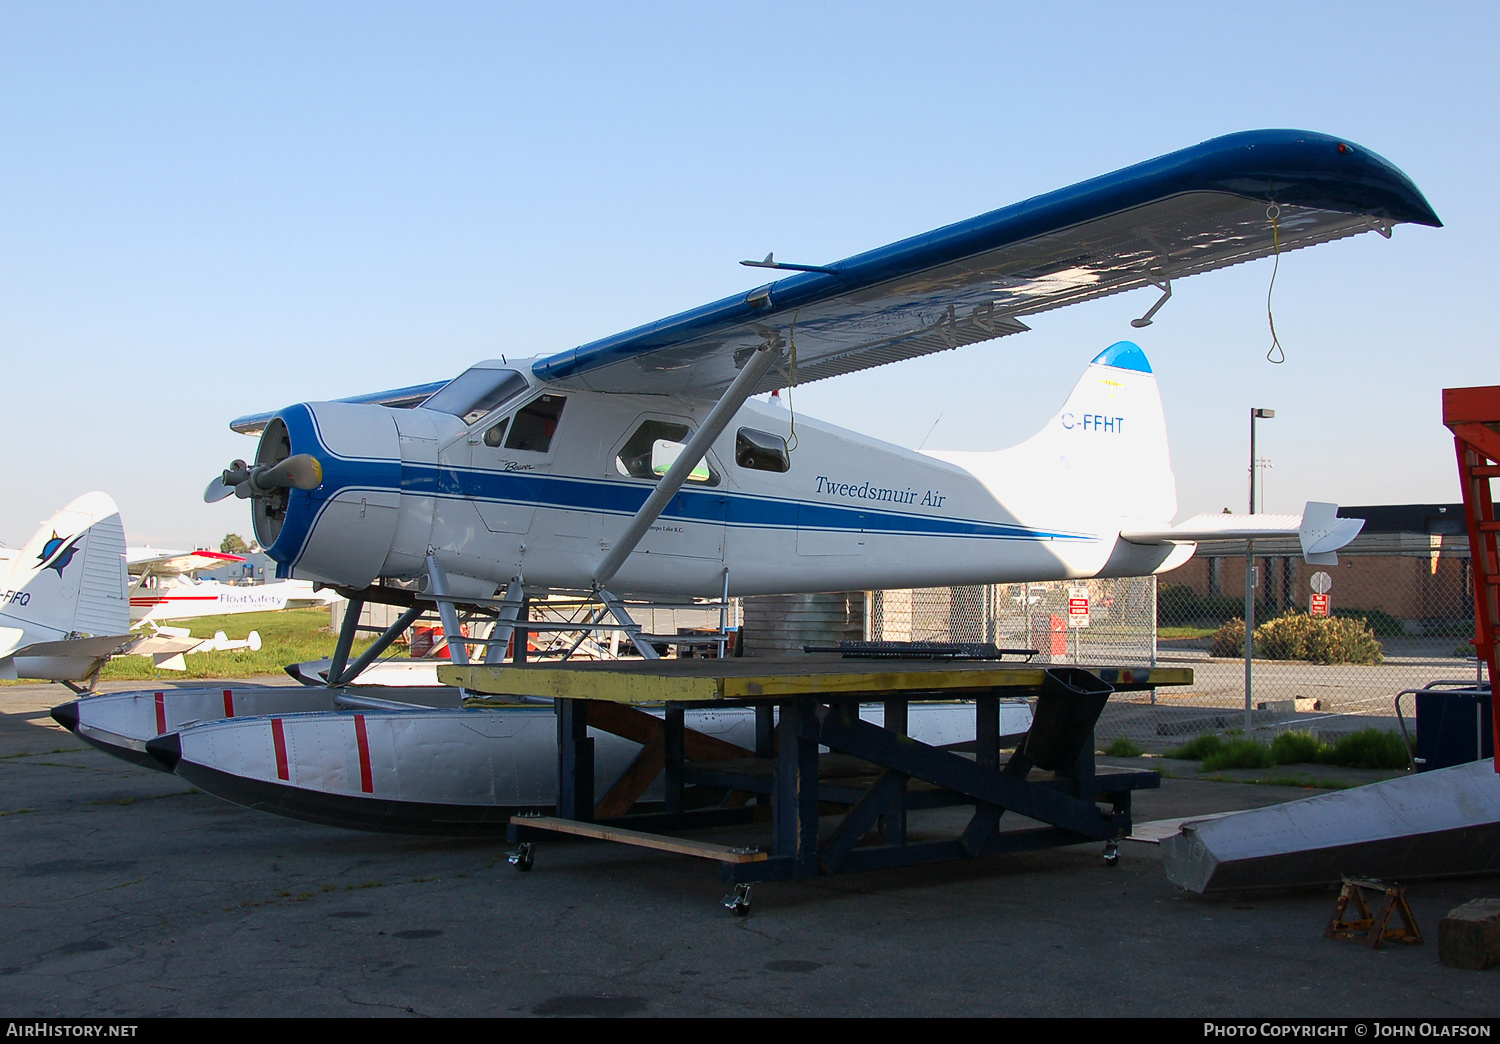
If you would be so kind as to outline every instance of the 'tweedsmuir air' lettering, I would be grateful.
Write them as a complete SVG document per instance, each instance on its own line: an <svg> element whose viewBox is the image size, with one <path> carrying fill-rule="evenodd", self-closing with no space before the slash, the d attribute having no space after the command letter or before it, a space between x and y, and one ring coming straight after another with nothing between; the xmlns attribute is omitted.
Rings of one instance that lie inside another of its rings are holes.
<svg viewBox="0 0 1500 1044"><path fill-rule="evenodd" d="M911 488L901 489L877 487L867 481L861 484L836 482L822 475L816 477L816 492L831 498L840 497L898 504L918 504L922 506L941 507L947 496L930 489L921 494Z"/></svg>

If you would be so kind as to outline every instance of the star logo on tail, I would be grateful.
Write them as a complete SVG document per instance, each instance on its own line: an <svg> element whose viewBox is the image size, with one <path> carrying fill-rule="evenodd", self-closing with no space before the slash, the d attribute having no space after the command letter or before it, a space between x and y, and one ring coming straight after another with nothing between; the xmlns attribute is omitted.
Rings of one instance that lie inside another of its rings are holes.
<svg viewBox="0 0 1500 1044"><path fill-rule="evenodd" d="M83 531L68 538L60 537L54 529L52 536L45 542L38 560L42 563L37 569L53 569L61 577L65 568L69 565L78 550L78 544L84 535Z"/></svg>

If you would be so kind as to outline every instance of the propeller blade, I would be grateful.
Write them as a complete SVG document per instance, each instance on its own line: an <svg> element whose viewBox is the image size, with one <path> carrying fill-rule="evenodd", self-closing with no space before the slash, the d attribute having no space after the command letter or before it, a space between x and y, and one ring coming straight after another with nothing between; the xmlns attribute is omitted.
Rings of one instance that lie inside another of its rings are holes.
<svg viewBox="0 0 1500 1044"><path fill-rule="evenodd" d="M262 489L286 487L308 490L317 488L323 481L322 469L318 460L310 454L297 454L263 470L257 470L253 475L252 486Z"/></svg>
<svg viewBox="0 0 1500 1044"><path fill-rule="evenodd" d="M235 491L233 487L225 485L221 476L211 481L204 491L203 498L205 503L214 503L233 495Z"/></svg>

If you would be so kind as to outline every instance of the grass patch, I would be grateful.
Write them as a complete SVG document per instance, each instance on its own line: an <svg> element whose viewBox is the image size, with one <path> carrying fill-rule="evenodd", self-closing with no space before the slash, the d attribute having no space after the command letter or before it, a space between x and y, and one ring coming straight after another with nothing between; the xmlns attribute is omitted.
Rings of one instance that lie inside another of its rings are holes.
<svg viewBox="0 0 1500 1044"><path fill-rule="evenodd" d="M1276 764L1318 763L1323 760L1324 754L1332 750L1330 746L1308 732L1289 731L1276 736L1270 746L1270 751Z"/></svg>
<svg viewBox="0 0 1500 1044"><path fill-rule="evenodd" d="M1340 790L1351 789L1359 784L1336 780L1322 780L1300 776L1262 776L1250 779L1221 776L1204 775L1196 778L1204 781L1292 787L1304 789L1317 789Z"/></svg>
<svg viewBox="0 0 1500 1044"><path fill-rule="evenodd" d="M167 680L229 678L280 674L287 664L331 657L337 637L331 627L331 614L327 608L315 607L304 609L224 615L185 621L168 621L168 625L189 627L192 637L211 638L216 631L223 630L229 638L244 639L250 630L259 631L263 647L258 651L245 650L192 654L185 657L186 671L157 670L149 657L137 656L116 657L104 666L101 680ZM356 639L351 656L356 656L374 642L374 635Z"/></svg>
<svg viewBox="0 0 1500 1044"><path fill-rule="evenodd" d="M1180 746L1167 751L1164 756L1168 758L1184 760L1201 760L1219 751L1224 745L1223 739L1217 735L1209 734L1198 736Z"/></svg>
<svg viewBox="0 0 1500 1044"><path fill-rule="evenodd" d="M1270 747L1252 740L1238 739L1224 744L1216 751L1204 757L1201 766L1201 771L1209 772L1229 769L1260 768L1270 768L1274 764Z"/></svg>
<svg viewBox="0 0 1500 1044"><path fill-rule="evenodd" d="M1405 741L1395 733L1375 728L1368 728L1343 738L1331 745L1308 732L1288 732L1278 735L1269 745L1241 738L1226 741L1215 735L1200 736L1166 753L1169 758L1201 761L1200 771L1207 772L1248 768L1269 768L1276 765L1317 764L1369 769L1403 769L1409 766L1409 751ZM1277 777L1288 785L1314 785L1330 789L1340 789L1354 784L1310 783L1306 780Z"/></svg>
<svg viewBox="0 0 1500 1044"><path fill-rule="evenodd" d="M1118 737L1103 749L1103 753L1108 756L1127 758L1139 757L1144 753L1143 749L1125 737Z"/></svg>
<svg viewBox="0 0 1500 1044"><path fill-rule="evenodd" d="M1341 738L1323 759L1324 763L1349 767L1376 769L1401 769L1410 765L1410 752L1403 738L1392 732L1374 728L1368 728Z"/></svg>
<svg viewBox="0 0 1500 1044"><path fill-rule="evenodd" d="M1206 626L1163 626L1158 628L1158 638L1162 640L1187 639L1196 639L1209 637L1214 634L1217 628Z"/></svg>

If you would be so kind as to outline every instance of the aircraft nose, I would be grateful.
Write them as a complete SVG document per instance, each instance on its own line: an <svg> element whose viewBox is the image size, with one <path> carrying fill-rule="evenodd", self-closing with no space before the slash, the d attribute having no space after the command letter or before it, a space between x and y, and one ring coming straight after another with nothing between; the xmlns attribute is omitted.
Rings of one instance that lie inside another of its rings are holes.
<svg viewBox="0 0 1500 1044"><path fill-rule="evenodd" d="M74 700L51 709L51 716L59 725L76 734L79 721L78 701Z"/></svg>
<svg viewBox="0 0 1500 1044"><path fill-rule="evenodd" d="M169 733L145 742L146 752L153 757L169 772L173 772L181 759L181 744L179 736L174 733Z"/></svg>

